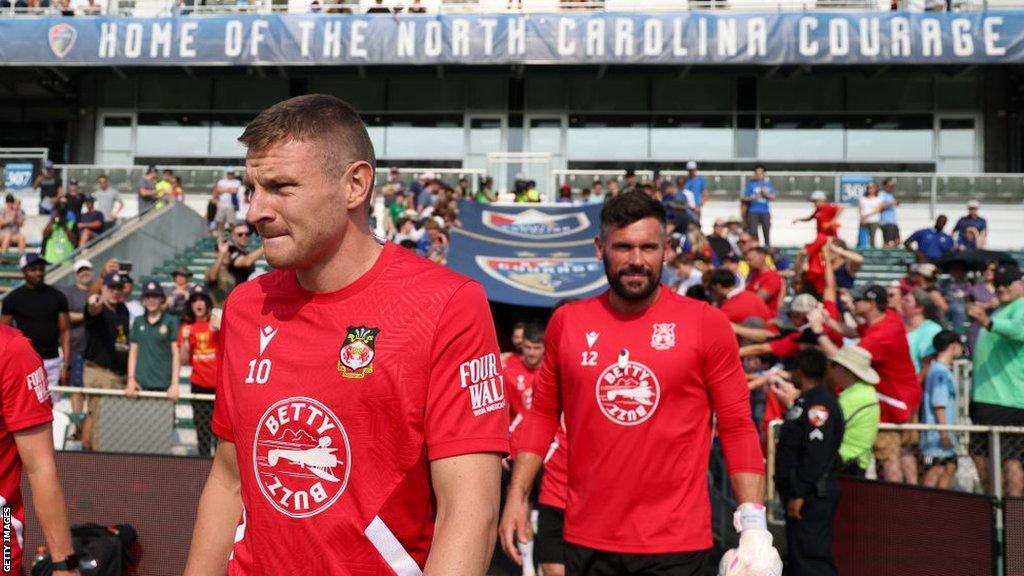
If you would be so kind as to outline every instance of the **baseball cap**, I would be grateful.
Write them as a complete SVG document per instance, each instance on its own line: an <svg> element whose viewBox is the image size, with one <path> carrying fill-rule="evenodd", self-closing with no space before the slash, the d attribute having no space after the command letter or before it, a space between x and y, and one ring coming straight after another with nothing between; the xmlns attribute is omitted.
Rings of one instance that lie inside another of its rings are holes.
<svg viewBox="0 0 1024 576"><path fill-rule="evenodd" d="M731 215L726 221L727 224L732 224L734 223L739 224L743 223L739 216Z"/></svg>
<svg viewBox="0 0 1024 576"><path fill-rule="evenodd" d="M126 276L120 273L115 272L104 276L103 281L103 285L110 288L118 288L123 286L126 282Z"/></svg>
<svg viewBox="0 0 1024 576"><path fill-rule="evenodd" d="M389 172L391 173L395 173L399 172L399 170L397 166L391 166Z"/></svg>
<svg viewBox="0 0 1024 576"><path fill-rule="evenodd" d="M798 294L793 300L790 305L790 311L800 313L808 313L816 309L820 304L814 296L805 293L803 294Z"/></svg>
<svg viewBox="0 0 1024 576"><path fill-rule="evenodd" d="M179 276L179 275L187 277L192 277L193 273L187 268L183 266L180 266L174 270L171 275L174 276Z"/></svg>
<svg viewBox="0 0 1024 576"><path fill-rule="evenodd" d="M209 298L210 294L209 289L205 286L201 284L192 287L189 291L189 298L205 296Z"/></svg>
<svg viewBox="0 0 1024 576"><path fill-rule="evenodd" d="M713 225L716 227L721 227L726 225L726 220L723 218L718 218L714 221Z"/></svg>
<svg viewBox="0 0 1024 576"><path fill-rule="evenodd" d="M93 264L88 260L83 258L78 260L74 262L73 269L76 272L80 271L80 270L85 268L90 269L94 268Z"/></svg>
<svg viewBox="0 0 1024 576"><path fill-rule="evenodd" d="M826 201L827 197L824 191L818 190L812 192L810 197L812 201Z"/></svg>
<svg viewBox="0 0 1024 576"><path fill-rule="evenodd" d="M44 258L39 254L30 252L22 255L19 260L19 268L23 269L40 263L44 265L48 264Z"/></svg>
<svg viewBox="0 0 1024 576"><path fill-rule="evenodd" d="M926 262L922 263L918 263L910 265L910 273L916 273L930 279L934 279L938 271L937 266L931 263Z"/></svg>
<svg viewBox="0 0 1024 576"><path fill-rule="evenodd" d="M875 284L868 285L859 287L853 290L851 294L855 301L860 300L875 302L881 311L887 309L888 295L886 289L879 285Z"/></svg>
<svg viewBox="0 0 1024 576"><path fill-rule="evenodd" d="M73 179L69 179L69 184L76 185L80 184L78 179L71 178Z"/></svg>
<svg viewBox="0 0 1024 576"><path fill-rule="evenodd" d="M149 165L146 172L148 175L148 173L157 171L157 166L155 165Z"/></svg>
<svg viewBox="0 0 1024 576"><path fill-rule="evenodd" d="M847 369L866 383L876 385L880 382L880 378L878 374L871 366L872 356L870 352L865 349L858 346L848 346L842 346L842 348L829 360Z"/></svg>
<svg viewBox="0 0 1024 576"><path fill-rule="evenodd" d="M236 167L232 166L228 166L225 171L226 174L235 174L236 172Z"/></svg>
<svg viewBox="0 0 1024 576"><path fill-rule="evenodd" d="M54 163L50 160L46 160L44 163L44 167L48 169L52 168L54 167Z"/></svg>
<svg viewBox="0 0 1024 576"><path fill-rule="evenodd" d="M1002 264L996 268L994 275L993 284L996 286L1008 286L1014 282L1021 279L1022 275L1020 269L1014 265Z"/></svg>
<svg viewBox="0 0 1024 576"><path fill-rule="evenodd" d="M696 162L694 161L688 161L686 165L686 169L689 170L697 170L698 166Z"/></svg>
<svg viewBox="0 0 1024 576"><path fill-rule="evenodd" d="M967 202L966 206L970 209L975 208L979 208L981 203L977 200L971 200Z"/></svg>
<svg viewBox="0 0 1024 576"><path fill-rule="evenodd" d="M144 286L142 290L142 297L153 296L158 296L162 298L165 298L165 293L161 285L157 281L149 280Z"/></svg>
<svg viewBox="0 0 1024 576"><path fill-rule="evenodd" d="M91 195L87 195L83 198L83 202L87 204L94 204L95 202L95 198Z"/></svg>

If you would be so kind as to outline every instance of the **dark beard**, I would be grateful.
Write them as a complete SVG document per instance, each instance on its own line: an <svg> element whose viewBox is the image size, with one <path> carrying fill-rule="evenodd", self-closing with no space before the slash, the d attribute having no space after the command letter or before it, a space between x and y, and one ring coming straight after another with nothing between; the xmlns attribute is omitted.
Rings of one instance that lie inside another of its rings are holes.
<svg viewBox="0 0 1024 576"><path fill-rule="evenodd" d="M657 270L651 271L629 266L622 268L614 277L609 271L609 261L605 257L604 262L606 277L613 292L622 299L632 301L638 301L648 299L655 291L659 285L662 272L660 266ZM638 272L647 275L648 281L645 285L638 289L628 286L623 281L621 277L629 273L636 273Z"/></svg>

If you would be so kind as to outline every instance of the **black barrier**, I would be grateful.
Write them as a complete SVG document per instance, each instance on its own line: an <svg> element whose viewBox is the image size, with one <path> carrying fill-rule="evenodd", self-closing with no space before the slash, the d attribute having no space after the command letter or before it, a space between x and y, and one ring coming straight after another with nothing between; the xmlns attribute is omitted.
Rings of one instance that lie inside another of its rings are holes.
<svg viewBox="0 0 1024 576"><path fill-rule="evenodd" d="M834 526L834 554L839 573L845 576L981 576L995 573L994 531L995 511L992 499L985 496L842 477L840 481L842 494Z"/></svg>
<svg viewBox="0 0 1024 576"><path fill-rule="evenodd" d="M69 519L72 524L93 523L112 525L127 523L133 525L138 532L137 565L131 573L147 576L179 576L183 573L199 498L211 466L212 459L179 457L69 452L57 452L56 461L68 507ZM43 542L40 527L35 515L28 478L22 477L22 489L26 504L25 567L29 570L37 546Z"/></svg>
<svg viewBox="0 0 1024 576"><path fill-rule="evenodd" d="M1008 498L1004 498L1004 538L1005 576L1024 576L1024 498Z"/></svg>

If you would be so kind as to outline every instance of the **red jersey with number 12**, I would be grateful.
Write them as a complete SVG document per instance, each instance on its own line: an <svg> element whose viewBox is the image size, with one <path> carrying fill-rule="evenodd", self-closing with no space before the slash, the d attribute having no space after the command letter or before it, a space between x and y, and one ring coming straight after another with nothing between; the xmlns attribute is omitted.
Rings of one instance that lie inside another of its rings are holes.
<svg viewBox="0 0 1024 576"><path fill-rule="evenodd" d="M311 293L302 289L291 271L276 271L236 287L228 300L221 325L222 351L212 431L236 445L243 509L228 569L229 575L335 575L419 574L430 550L436 511L429 470L430 461L471 453L508 451L508 418L494 327L485 294L480 284L388 243L370 270L352 284L334 293Z"/></svg>
<svg viewBox="0 0 1024 576"><path fill-rule="evenodd" d="M46 375L41 358L33 348L30 342L19 330L0 324L0 507L10 510L10 519L4 518L5 541L11 554L0 559L0 573L21 573L25 514L20 488L22 464L12 433L35 427L52 421L52 408Z"/></svg>
<svg viewBox="0 0 1024 576"><path fill-rule="evenodd" d="M517 450L545 455L557 430L562 410L568 439L568 490L564 534L567 542L603 551L632 554L654 554L703 550L712 546L707 470L712 437L711 423L714 412L730 472L764 473L757 433L750 415L749 395L739 359L736 338L724 314L702 302L678 295L662 285L656 302L640 314L623 314L612 309L607 292L597 297L568 304L556 310L546 330L546 357L534 393L533 406L513 440Z"/></svg>

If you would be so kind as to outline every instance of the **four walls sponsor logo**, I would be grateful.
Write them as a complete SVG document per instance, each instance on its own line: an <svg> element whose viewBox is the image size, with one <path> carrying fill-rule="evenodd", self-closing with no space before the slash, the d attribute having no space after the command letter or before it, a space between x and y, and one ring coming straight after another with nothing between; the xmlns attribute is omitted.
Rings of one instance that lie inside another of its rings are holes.
<svg viewBox="0 0 1024 576"><path fill-rule="evenodd" d="M562 214L550 214L534 209L529 209L516 214L510 214L488 210L482 212L483 225L490 229L507 235L534 240L544 240L560 238L578 233L590 227L590 220L584 211Z"/></svg>
<svg viewBox="0 0 1024 576"><path fill-rule="evenodd" d="M262 493L275 509L291 518L307 518L324 511L334 504L345 490L351 468L351 452L347 434L340 420L328 407L316 400L306 397L293 397L279 401L268 408L259 422L253 446L253 462L256 478Z"/></svg>
<svg viewBox="0 0 1024 576"><path fill-rule="evenodd" d="M462 363L459 368L459 374L462 389L469 389L472 413L476 416L502 409L506 407L503 379L496 354L492 353Z"/></svg>
<svg viewBox="0 0 1024 576"><path fill-rule="evenodd" d="M529 293L554 298L561 298L584 295L603 288L606 284L603 263L591 257L571 257L566 254L555 253L547 256L524 256L522 252L518 257L475 256L477 266L490 277L504 284Z"/></svg>
<svg viewBox="0 0 1024 576"><path fill-rule="evenodd" d="M33 372L27 376L26 382L28 389L34 392L37 398L38 402L43 403L49 398L48 389L48 382L46 374L43 368L39 367Z"/></svg>

